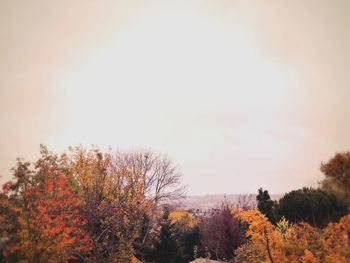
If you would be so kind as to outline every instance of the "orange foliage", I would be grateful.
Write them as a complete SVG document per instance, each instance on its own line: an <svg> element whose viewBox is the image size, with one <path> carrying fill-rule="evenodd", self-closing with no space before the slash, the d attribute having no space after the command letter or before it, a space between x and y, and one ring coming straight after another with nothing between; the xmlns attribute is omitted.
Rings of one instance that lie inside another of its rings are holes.
<svg viewBox="0 0 350 263"><path fill-rule="evenodd" d="M234 214L241 220L248 223L248 228L246 234L250 239L254 245L258 248L263 256L268 259L272 262L284 262L283 243L282 237L275 231L274 227L268 220L264 215L257 210L249 210L245 211L241 210L234 210Z"/></svg>
<svg viewBox="0 0 350 263"><path fill-rule="evenodd" d="M323 230L313 227L306 223L302 223L297 225L291 225L284 219L275 226L270 223L265 216L258 211L254 210L242 211L244 210L234 210L233 213L244 222L248 223L248 228L246 234L250 241L249 246L251 252L253 248L259 251L259 254L264 258L265 262L303 262L307 263L322 262L349 262L350 258L350 252L348 234L350 231L350 215L345 216L337 223L331 223ZM239 258L243 258L250 263L248 252L244 249L248 246L245 245L236 250ZM253 257L251 262L254 262Z"/></svg>
<svg viewBox="0 0 350 263"><path fill-rule="evenodd" d="M193 228L196 222L194 220L191 214L185 211L179 210L174 210L176 211L172 211L169 215L169 217L171 224L175 224L181 228L182 229L187 230Z"/></svg>
<svg viewBox="0 0 350 263"><path fill-rule="evenodd" d="M21 254L25 261L34 262L46 262L50 259L56 262L66 262L70 259L78 257L83 252L90 251L90 243L88 235L83 229L86 221L79 217L79 207L82 203L70 190L65 177L62 173L58 173L40 183L35 187L31 187L26 190L25 194L24 207L15 210L19 212L18 220L20 228L18 235L20 241L17 247L8 247L5 254L9 254L17 251Z"/></svg>

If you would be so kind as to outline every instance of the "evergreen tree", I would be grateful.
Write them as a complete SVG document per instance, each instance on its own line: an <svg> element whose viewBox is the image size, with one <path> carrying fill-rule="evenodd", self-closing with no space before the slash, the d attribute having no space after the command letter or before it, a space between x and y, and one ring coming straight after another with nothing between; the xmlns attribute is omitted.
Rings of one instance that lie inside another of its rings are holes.
<svg viewBox="0 0 350 263"><path fill-rule="evenodd" d="M272 223L276 223L277 219L276 213L275 210L277 204L275 201L271 200L270 196L267 190L263 190L262 188L259 188L258 191L259 192L256 198L257 202L258 210L268 218Z"/></svg>
<svg viewBox="0 0 350 263"><path fill-rule="evenodd" d="M162 263L166 262L173 263L177 263L179 262L178 257L179 254L175 238L173 237L172 230L173 226L170 221L169 218L169 209L165 208L162 223L159 236L159 240L156 243L154 249L153 255L151 256L153 261L156 263Z"/></svg>
<svg viewBox="0 0 350 263"><path fill-rule="evenodd" d="M194 228L187 231L181 234L179 248L180 252L180 256L179 257L180 261L178 262L182 262L186 263L191 261L195 259L194 250L195 246L199 247L201 242L201 238L199 226L195 226Z"/></svg>
<svg viewBox="0 0 350 263"><path fill-rule="evenodd" d="M320 189L306 188L292 191L286 194L280 199L278 207L279 214L294 223L303 221L317 227L323 227L332 222L337 222L340 218L348 213L348 208L346 203L344 200L340 200L334 193L325 191Z"/></svg>

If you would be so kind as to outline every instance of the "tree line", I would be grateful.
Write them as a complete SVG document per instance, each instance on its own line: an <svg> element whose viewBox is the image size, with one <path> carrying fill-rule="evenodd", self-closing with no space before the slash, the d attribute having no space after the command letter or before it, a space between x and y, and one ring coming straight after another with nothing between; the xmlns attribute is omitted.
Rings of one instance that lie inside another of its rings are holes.
<svg viewBox="0 0 350 263"><path fill-rule="evenodd" d="M156 154L151 151L116 152L110 151L105 153L94 147L87 149L81 146L70 148L62 154L56 154L41 145L39 158L34 164L19 158L12 171L13 179L3 184L0 196L0 240L1 262L122 262L186 263L198 258L204 258L232 262L349 262L350 256L348 233L350 229L349 205L350 201L350 153L338 153L320 167L325 176L319 188L303 188L286 193L279 201L271 200L268 191L260 188L256 196L257 208L252 205L250 198L241 197L238 206L223 202L221 207L209 210L206 214L198 214L193 210L185 211L169 205L170 200L182 198L185 192L180 171L167 156Z"/></svg>

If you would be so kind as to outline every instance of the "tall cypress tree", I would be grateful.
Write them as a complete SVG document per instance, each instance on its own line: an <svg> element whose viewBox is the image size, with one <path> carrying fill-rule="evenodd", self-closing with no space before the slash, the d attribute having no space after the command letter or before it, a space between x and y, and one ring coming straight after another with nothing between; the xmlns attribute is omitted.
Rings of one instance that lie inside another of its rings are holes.
<svg viewBox="0 0 350 263"><path fill-rule="evenodd" d="M263 190L262 188L259 188L258 191L259 192L257 196L256 195L257 204L259 211L267 217L272 223L276 223L277 220L275 210L276 202L272 200L271 199L269 194L267 190Z"/></svg>

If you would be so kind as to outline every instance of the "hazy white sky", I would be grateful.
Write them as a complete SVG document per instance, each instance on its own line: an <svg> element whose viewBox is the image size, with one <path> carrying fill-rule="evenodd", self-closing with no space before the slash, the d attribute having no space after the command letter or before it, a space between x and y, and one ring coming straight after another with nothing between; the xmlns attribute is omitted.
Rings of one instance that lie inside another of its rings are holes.
<svg viewBox="0 0 350 263"><path fill-rule="evenodd" d="M318 169L321 161L326 161L337 151L350 150L349 100L350 96L350 1L303 1L120 1L31 1L1 0L0 5L0 171L3 180L10 178L10 169L19 155L33 161L38 155L39 144L43 143L58 153L71 145L83 144L87 146L95 144L106 150L108 146L122 150L142 148L150 148L157 152L166 153L180 166L190 194L256 192L260 185L274 193L280 193L304 186L314 186L322 177Z"/></svg>

